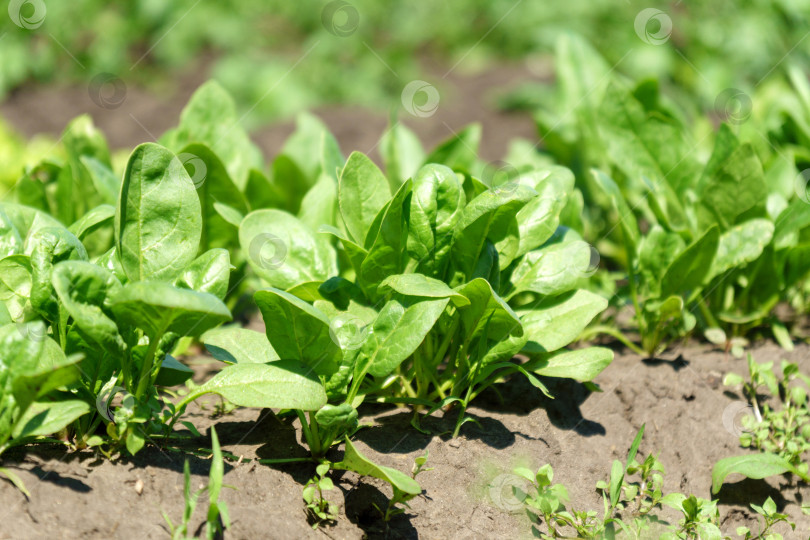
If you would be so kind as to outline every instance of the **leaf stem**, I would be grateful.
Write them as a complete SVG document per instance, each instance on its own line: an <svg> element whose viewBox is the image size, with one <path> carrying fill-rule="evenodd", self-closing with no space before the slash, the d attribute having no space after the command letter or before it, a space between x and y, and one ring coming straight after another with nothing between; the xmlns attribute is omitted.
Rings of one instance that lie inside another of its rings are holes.
<svg viewBox="0 0 810 540"><path fill-rule="evenodd" d="M150 383L152 378L152 373L154 361L162 332L155 334L154 339L150 337L150 343L144 358L135 395L137 401L140 402Z"/></svg>
<svg viewBox="0 0 810 540"><path fill-rule="evenodd" d="M643 349L634 343L620 331L612 327L604 325L597 325L587 329L579 336L579 340L586 340L598 334L605 334L615 338L627 347L640 356L646 357L649 355Z"/></svg>

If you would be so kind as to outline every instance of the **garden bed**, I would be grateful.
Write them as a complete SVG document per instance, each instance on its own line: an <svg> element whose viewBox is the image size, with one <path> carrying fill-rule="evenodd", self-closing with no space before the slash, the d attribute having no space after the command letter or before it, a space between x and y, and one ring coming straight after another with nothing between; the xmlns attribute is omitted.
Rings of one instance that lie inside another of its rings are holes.
<svg viewBox="0 0 810 540"><path fill-rule="evenodd" d="M623 459L637 429L646 423L641 453L658 452L666 471L664 489L709 498L712 466L723 457L743 453L733 429L739 429L739 418L730 413L742 398L726 390L721 382L726 371L747 375L747 363L709 345L692 342L651 361L626 353L617 353L615 360L596 380L604 393L588 393L582 385L567 380L550 387L556 399L550 401L518 376L483 395L469 411L480 424L466 423L459 438L450 440L456 414L436 414L421 425L432 434L422 434L411 427L409 410L366 405L361 411L362 423L370 426L357 432L358 447L377 462L408 471L414 458L429 450L428 466L436 468L418 476L424 494L411 502L411 511L392 520L387 530L373 506L385 507L391 489L381 482L347 473L331 472L337 488L326 495L342 507L338 523L313 531L306 522L300 490L313 473L312 464L269 466L251 460L306 455L297 421L279 419L267 410L240 409L212 419L214 400L209 400L206 411L196 407L186 416L202 433L215 423L224 450L244 459L241 463L226 461L225 483L238 488L222 492L233 519L228 538L363 538L530 538L530 521L519 511L514 513L509 486L520 483L510 472L519 463L534 468L549 462L555 469L555 481L567 484L574 509L600 509L602 504L593 487L597 480L606 479L612 459ZM88 451L70 454L40 446L9 451L4 462L22 477L32 495L29 501L9 483L0 483L0 538L166 538L163 510L175 521L183 514L183 454L149 446L135 457L110 462ZM810 518L801 514L799 506L810 494L810 489L782 476L759 481L730 478L718 496L722 530L731 534L737 526L755 524L748 503L770 497L797 522L797 531L810 531ZM798 363L803 371L810 370L810 346L802 344L789 353L770 343L758 343L751 350L758 362L785 359ZM193 489L206 481L210 460L189 455ZM205 357L199 359L198 375L215 366ZM210 447L207 437L186 449Z"/></svg>

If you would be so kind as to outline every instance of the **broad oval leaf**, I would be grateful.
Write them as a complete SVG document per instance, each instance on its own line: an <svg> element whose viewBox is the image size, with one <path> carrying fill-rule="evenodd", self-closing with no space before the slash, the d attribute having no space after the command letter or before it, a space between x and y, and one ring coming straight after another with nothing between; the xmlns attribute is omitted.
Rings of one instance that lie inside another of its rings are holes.
<svg viewBox="0 0 810 540"><path fill-rule="evenodd" d="M256 291L254 298L262 314L267 338L275 351L282 358L293 358L311 367L314 372L328 379L337 371L342 354L338 342L332 335L329 321L325 314L306 302L286 292L273 288Z"/></svg>
<svg viewBox="0 0 810 540"><path fill-rule="evenodd" d="M124 343L108 305L108 300L117 294L121 288L121 284L112 273L94 264L82 261L63 261L53 268L52 283L61 303L83 334L112 354L120 354L124 348Z"/></svg>
<svg viewBox="0 0 810 540"><path fill-rule="evenodd" d="M201 336L201 340L210 354L216 359L230 364L245 363L266 363L274 361L280 358L269 342L267 336L263 333L248 329L230 326L212 329Z"/></svg>
<svg viewBox="0 0 810 540"><path fill-rule="evenodd" d="M364 244L372 223L380 211L384 207L391 197L390 187L386 178L376 165L366 156L359 152L353 152L349 157L341 173L338 185L338 199L340 211L347 229L352 239L359 244Z"/></svg>
<svg viewBox="0 0 810 540"><path fill-rule="evenodd" d="M448 298L458 307L463 307L469 305L470 301L460 293L452 289L442 281L437 280L421 274L399 274L387 278L382 282L378 288L381 292L394 291L405 296L410 296L432 298Z"/></svg>
<svg viewBox="0 0 810 540"><path fill-rule="evenodd" d="M136 147L129 159L125 172L115 219L116 249L129 281L162 280L173 280L195 257L199 247L202 221L200 203L193 183L182 164L172 152L154 143L148 143Z"/></svg>
<svg viewBox="0 0 810 540"><path fill-rule="evenodd" d="M23 239L20 234L15 225L2 209L2 205L0 202L0 257L5 257L16 254L20 254L24 252L24 246Z"/></svg>
<svg viewBox="0 0 810 540"><path fill-rule="evenodd" d="M58 220L35 208L20 204L4 202L0 202L0 212L4 213L13 227L13 230L9 228L7 222L3 229L12 236L7 236L2 242L7 246L11 245L18 246L16 239L18 236L23 242L23 253L27 255L31 254L32 248L30 241L33 235L42 228L63 228L64 226Z"/></svg>
<svg viewBox="0 0 810 540"><path fill-rule="evenodd" d="M521 174L515 181L532 188L538 193L537 197L533 198L518 212L516 217L519 229L519 247L514 256L518 257L544 244L555 232L560 222L560 213L566 205L568 194L574 190L574 175L570 170L564 167L554 166L547 169Z"/></svg>
<svg viewBox="0 0 810 540"><path fill-rule="evenodd" d="M224 205L244 215L248 212L248 206L244 196L235 184L222 161L206 144L193 143L180 150L177 155L190 177L200 201L202 222L200 243L201 249L207 250L213 248L228 248L237 240L237 233L217 210L216 205Z"/></svg>
<svg viewBox="0 0 810 540"><path fill-rule="evenodd" d="M363 364L368 363L368 372L375 377L383 377L389 374L416 350L444 311L449 301L447 298L434 300L423 300L407 305L396 299L389 300L383 307L372 324L370 334L360 349L360 356L358 363Z"/></svg>
<svg viewBox="0 0 810 540"><path fill-rule="evenodd" d="M179 125L167 142L172 149L177 151L191 143L202 143L209 146L227 168L229 175L240 190L245 190L250 168L260 168L261 154L251 141L244 127L240 125L241 118L237 115L236 106L231 96L218 82L212 80L205 83L197 89L182 112Z"/></svg>
<svg viewBox="0 0 810 540"><path fill-rule="evenodd" d="M461 217L466 204L466 196L457 174L444 165L429 164L420 168L413 180L412 195L410 205L407 247L410 256L417 261L417 269L431 276L439 276L444 267L452 245L455 229Z"/></svg>
<svg viewBox="0 0 810 540"><path fill-rule="evenodd" d="M491 241L497 248L501 270L510 264L517 253L519 246L519 228L516 215L537 193L534 189L514 182L510 182L483 192L467 204L457 225L452 250L452 256L458 269L462 271L469 279L487 240Z"/></svg>
<svg viewBox="0 0 810 540"><path fill-rule="evenodd" d="M32 283L30 260L26 255L11 255L0 260L0 303L4 304L12 320L19 321L24 317L26 310L30 310L30 299Z"/></svg>
<svg viewBox="0 0 810 540"><path fill-rule="evenodd" d="M552 305L518 313L525 332L528 338L524 351L531 353L552 352L565 346L576 339L593 318L604 310L609 303L605 298L584 290L577 290Z"/></svg>
<svg viewBox="0 0 810 540"><path fill-rule="evenodd" d="M239 228L239 237L240 245L254 271L271 286L286 289L305 281L324 281L337 273L336 253L325 236L316 234L308 227L295 217L285 211L265 209L252 212L246 216Z"/></svg>
<svg viewBox="0 0 810 540"><path fill-rule="evenodd" d="M163 282L136 282L124 285L110 300L110 306L117 319L142 329L152 339L159 339L164 333L171 332L183 336L196 336L220 324L231 320L230 310L214 295L176 287Z"/></svg>
<svg viewBox="0 0 810 540"><path fill-rule="evenodd" d="M519 317L512 309L492 288L488 281L482 278L477 278L457 288L460 293L470 300L471 305L461 310L460 314L465 334L469 339L487 329L490 339L495 335L508 335L523 336L523 331Z"/></svg>
<svg viewBox="0 0 810 540"><path fill-rule="evenodd" d="M709 274L709 279L733 268L738 268L745 264L757 259L772 239L774 231L774 225L769 219L757 218L734 226L720 235L716 256Z"/></svg>
<svg viewBox="0 0 810 540"><path fill-rule="evenodd" d="M555 243L528 253L519 259L511 274L511 284L508 289L507 300L520 292L529 291L548 296L561 294L574 288L580 280L589 275L592 254L591 247L586 242L578 240Z"/></svg>
<svg viewBox="0 0 810 540"><path fill-rule="evenodd" d="M368 294L373 298L377 287L385 278L393 274L398 274L404 271L407 254L407 225L406 221L408 204L408 200L411 194L412 183L408 181L402 184L397 192L387 205L380 210L369 230L366 239L365 247L369 252L361 264L359 275L361 285L366 288Z"/></svg>
<svg viewBox="0 0 810 540"><path fill-rule="evenodd" d="M318 410L326 403L327 397L322 385L314 376L308 366L294 360L279 360L268 364L236 364L228 366L204 384L196 388L183 402L188 402L208 393L214 393L223 397L235 405L245 407L294 409L308 411Z"/></svg>
<svg viewBox="0 0 810 540"><path fill-rule="evenodd" d="M207 251L189 264L174 283L181 287L187 287L193 290L210 293L223 301L228 291L231 266L229 253L226 249L216 248Z"/></svg>
<svg viewBox="0 0 810 540"><path fill-rule="evenodd" d="M706 231L701 237L685 249L669 266L661 279L661 296L665 297L675 294L690 292L700 287L705 281L709 274L718 249L719 231L717 227L713 226Z"/></svg>
<svg viewBox="0 0 810 540"><path fill-rule="evenodd" d="M115 215L115 206L104 204L96 207L90 210L68 228L68 230L81 240L87 235L101 227L108 222L112 222Z"/></svg>
<svg viewBox="0 0 810 540"><path fill-rule="evenodd" d="M21 439L29 437L46 436L58 432L66 427L74 421L90 411L90 405L85 401L73 399L67 400L34 402L20 418L16 420L12 436L16 439Z"/></svg>
<svg viewBox="0 0 810 540"><path fill-rule="evenodd" d="M57 316L58 307L55 293L52 286L51 277L53 266L59 262L70 260L87 260L87 253L81 242L64 227L51 227L38 230L31 238L30 245L32 249L30 258L32 271L31 303L35 310L48 320L53 321Z"/></svg>
<svg viewBox="0 0 810 540"><path fill-rule="evenodd" d="M589 347L587 348L560 352L545 359L542 367L535 368L534 372L539 375L558 378L568 378L583 382L591 381L612 362L614 355L612 350L601 347Z"/></svg>

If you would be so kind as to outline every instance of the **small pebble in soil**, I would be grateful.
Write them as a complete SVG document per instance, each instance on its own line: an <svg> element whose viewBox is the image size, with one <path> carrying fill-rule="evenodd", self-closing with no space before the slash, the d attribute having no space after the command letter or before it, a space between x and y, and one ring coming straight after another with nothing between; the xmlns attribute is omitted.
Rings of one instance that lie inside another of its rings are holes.
<svg viewBox="0 0 810 540"><path fill-rule="evenodd" d="M458 438L454 438L449 441L449 446L453 447L454 448L459 448L461 445L461 440Z"/></svg>
<svg viewBox="0 0 810 540"><path fill-rule="evenodd" d="M144 486L144 482L139 478L138 478L135 483L134 488L136 492L139 496L143 493Z"/></svg>

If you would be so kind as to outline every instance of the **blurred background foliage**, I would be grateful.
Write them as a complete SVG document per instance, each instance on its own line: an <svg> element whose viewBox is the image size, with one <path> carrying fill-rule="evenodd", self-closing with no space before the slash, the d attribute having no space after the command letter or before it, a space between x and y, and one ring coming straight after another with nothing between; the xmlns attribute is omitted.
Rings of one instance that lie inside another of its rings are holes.
<svg viewBox="0 0 810 540"><path fill-rule="evenodd" d="M651 5L635 1L583 0L540 2L525 0L447 0L440 2L417 2L368 0L291 2L286 0L136 0L114 3L99 0L45 1L47 14L38 29L24 29L5 16L0 24L0 96L32 82L55 84L86 84L96 74L108 71L130 84L158 87L176 82L178 74L205 68L234 94L238 104L257 104L251 112L252 124L293 114L311 106L339 103L385 108L413 78L440 79L447 69L471 72L507 59L526 62L530 68L551 74L544 66L561 32L576 32L587 38L616 70L631 77L655 76L693 95L708 107L723 88L734 87L749 92L785 56L806 67L810 49L810 0L757 0L741 2L718 0L682 1ZM510 106L534 106L532 89L525 89L504 103ZM37 5L31 0L12 0L8 6L18 7L23 18L35 16ZM637 16L643 9L657 9L667 17L650 19L638 29ZM671 21L671 36L658 46L650 44L660 33L668 33L667 18ZM435 73L425 74L427 65L433 65Z"/></svg>

